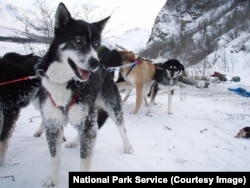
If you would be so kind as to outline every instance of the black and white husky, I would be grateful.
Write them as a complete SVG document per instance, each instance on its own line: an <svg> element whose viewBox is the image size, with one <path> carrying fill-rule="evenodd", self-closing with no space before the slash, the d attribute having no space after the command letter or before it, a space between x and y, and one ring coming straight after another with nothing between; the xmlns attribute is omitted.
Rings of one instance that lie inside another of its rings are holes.
<svg viewBox="0 0 250 188"><path fill-rule="evenodd" d="M101 42L101 33L109 18L108 17L98 22L88 23L82 20L76 20L72 18L70 13L62 2L60 3L56 12L55 19L54 32L55 36L46 54L42 59L41 64L37 67L37 71L42 75L42 84L45 89L47 94L41 103L41 107L46 136L51 157L50 174L43 182L44 186L55 186L58 182L59 178L60 152L62 136L62 127L69 123L77 128L80 148L80 170L85 171L89 170L91 165L91 157L97 134L98 129L102 126L108 117L112 118L117 126L122 139L125 153L132 153L132 148L130 144L125 130L121 99L119 91L110 75L99 63L96 51Z"/></svg>
<svg viewBox="0 0 250 188"><path fill-rule="evenodd" d="M170 59L162 63L155 64L156 66L156 70L154 78L154 82L151 87L149 95L150 97L150 102L149 106L148 113L151 113L152 109L152 106L154 102L159 89L159 85L165 86L168 87L168 114L172 114L172 100L174 93L174 85L175 87L177 83L179 78L185 70L185 68L181 62L180 64L180 61L176 59Z"/></svg>

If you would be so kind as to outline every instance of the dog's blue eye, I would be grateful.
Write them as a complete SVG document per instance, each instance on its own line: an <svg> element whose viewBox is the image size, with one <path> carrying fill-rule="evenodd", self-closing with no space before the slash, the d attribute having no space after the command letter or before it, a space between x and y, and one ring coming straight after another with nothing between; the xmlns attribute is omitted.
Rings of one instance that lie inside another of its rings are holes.
<svg viewBox="0 0 250 188"><path fill-rule="evenodd" d="M85 38L80 36L76 36L73 40L72 43L75 48L79 49L86 46L87 43Z"/></svg>

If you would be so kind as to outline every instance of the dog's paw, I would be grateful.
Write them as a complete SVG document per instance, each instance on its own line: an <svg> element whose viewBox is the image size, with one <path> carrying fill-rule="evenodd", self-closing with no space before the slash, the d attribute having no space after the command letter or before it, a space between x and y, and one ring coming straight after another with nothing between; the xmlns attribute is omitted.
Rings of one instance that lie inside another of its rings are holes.
<svg viewBox="0 0 250 188"><path fill-rule="evenodd" d="M137 114L139 112L136 110L131 112L129 113L131 114Z"/></svg>
<svg viewBox="0 0 250 188"><path fill-rule="evenodd" d="M132 154L133 153L133 149L131 145L130 145L126 147L124 147L124 153L128 154Z"/></svg>
<svg viewBox="0 0 250 188"><path fill-rule="evenodd" d="M168 111L169 116L170 115L173 115L173 112L172 111Z"/></svg>
<svg viewBox="0 0 250 188"><path fill-rule="evenodd" d="M54 178L54 177L49 176L47 177L42 181L42 185L45 187L55 187L58 183L58 178Z"/></svg>
<svg viewBox="0 0 250 188"><path fill-rule="evenodd" d="M74 148L78 146L78 143L74 142L67 142L69 143L65 143L64 147L67 148Z"/></svg>
<svg viewBox="0 0 250 188"><path fill-rule="evenodd" d="M34 135L34 137L40 137L42 133L38 132L35 132Z"/></svg>
<svg viewBox="0 0 250 188"><path fill-rule="evenodd" d="M149 117L153 117L154 116L150 113L146 113L145 115Z"/></svg>

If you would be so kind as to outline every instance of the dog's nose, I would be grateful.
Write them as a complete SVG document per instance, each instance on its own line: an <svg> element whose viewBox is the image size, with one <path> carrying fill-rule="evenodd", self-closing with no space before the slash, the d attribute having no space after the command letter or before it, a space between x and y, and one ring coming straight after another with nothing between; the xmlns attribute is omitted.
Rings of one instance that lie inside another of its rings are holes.
<svg viewBox="0 0 250 188"><path fill-rule="evenodd" d="M89 60L89 64L90 68L94 70L95 69L99 66L99 61L95 58L91 57Z"/></svg>

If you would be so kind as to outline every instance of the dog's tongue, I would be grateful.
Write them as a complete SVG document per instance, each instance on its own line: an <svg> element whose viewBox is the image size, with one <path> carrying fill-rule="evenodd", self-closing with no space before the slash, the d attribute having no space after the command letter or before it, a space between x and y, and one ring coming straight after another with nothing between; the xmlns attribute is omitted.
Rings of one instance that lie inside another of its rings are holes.
<svg viewBox="0 0 250 188"><path fill-rule="evenodd" d="M78 68L78 71L83 81L84 79L84 81L88 80L91 73L90 71L86 70L85 70Z"/></svg>

